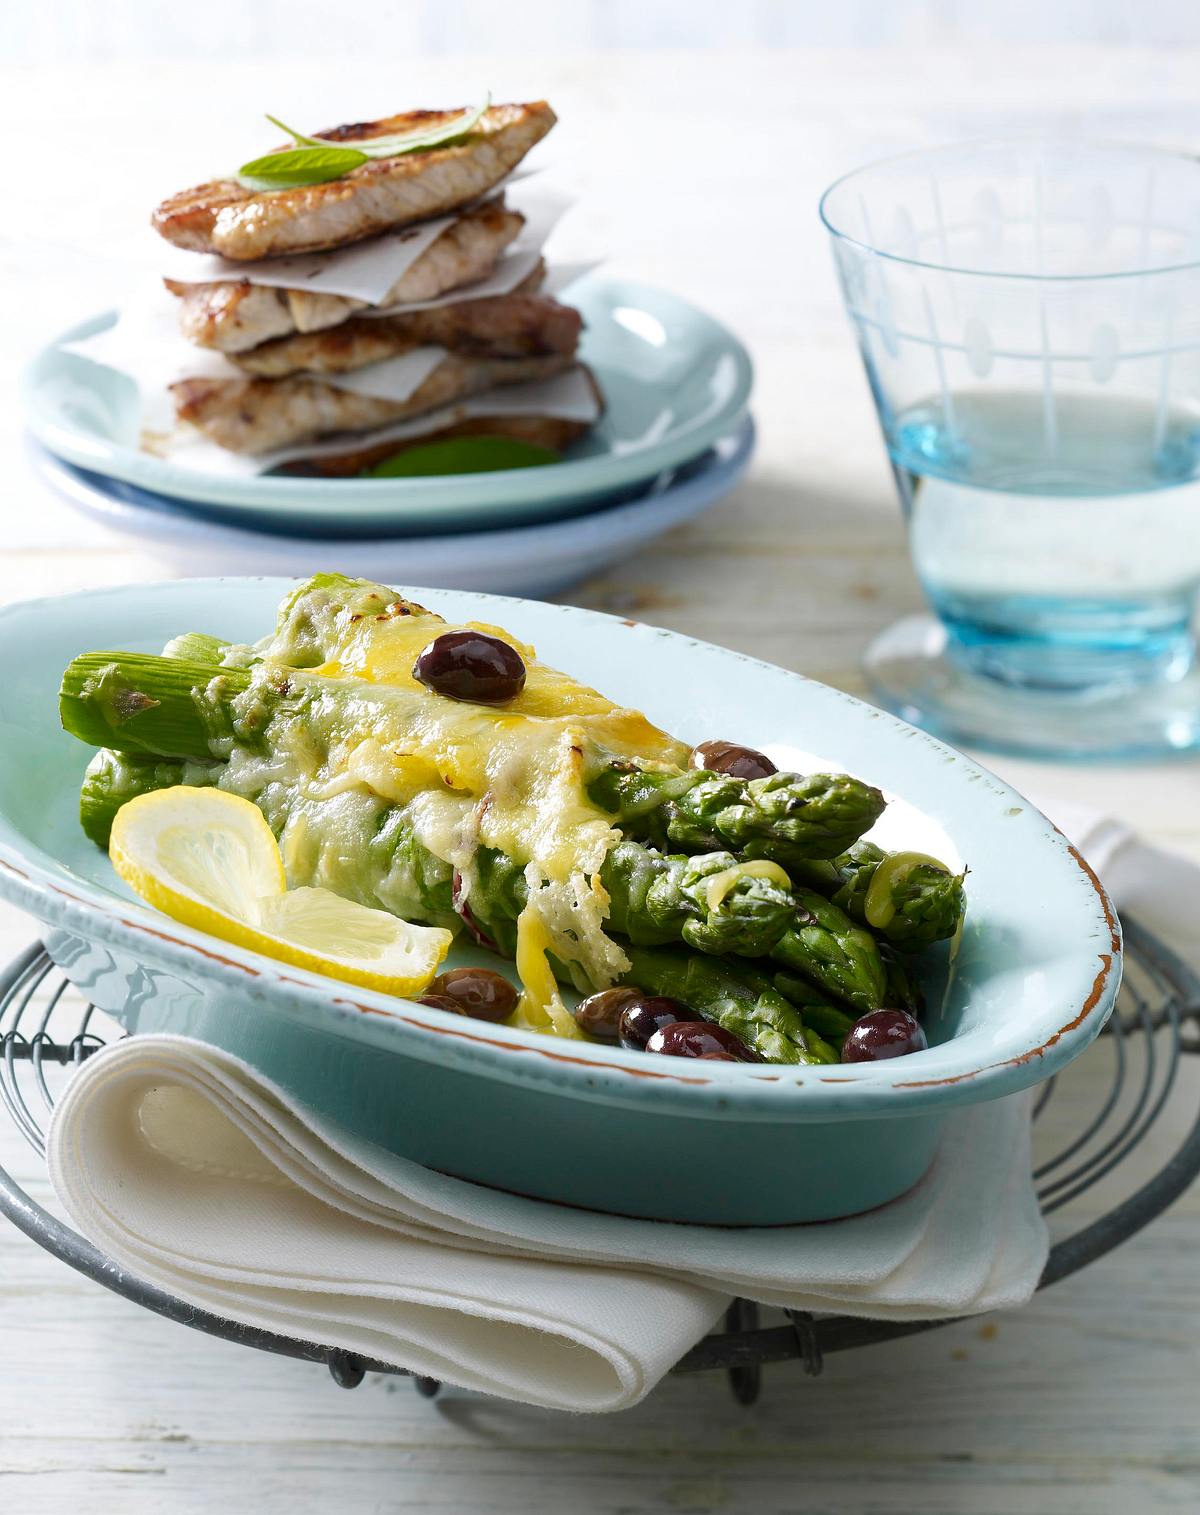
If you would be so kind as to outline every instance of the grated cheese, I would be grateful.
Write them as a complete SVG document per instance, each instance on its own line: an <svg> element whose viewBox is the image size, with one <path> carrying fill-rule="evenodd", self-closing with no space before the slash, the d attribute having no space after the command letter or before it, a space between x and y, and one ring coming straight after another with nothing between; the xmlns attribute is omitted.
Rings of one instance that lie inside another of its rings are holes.
<svg viewBox="0 0 1200 1515"><path fill-rule="evenodd" d="M470 901L475 850L482 845L527 862L528 902L518 921L516 965L524 990L518 1016L560 1035L579 1034L562 1004L546 953L577 967L590 985L609 985L630 966L620 946L605 934L608 900L598 877L608 852L621 840L608 815L589 802L585 788L590 775L610 758L636 759L641 766L684 766L689 749L647 720L537 659L534 649L501 628L475 623L455 627L405 601L383 604L378 614L356 614L313 598L283 631L258 648L268 659L325 658L310 673L376 685L370 706L331 700L306 713L305 725L324 721L329 757L324 766L305 756L302 731L284 737L279 760L248 759L231 784L289 783L284 852L319 876L307 880L343 890L386 805L401 805L421 844L461 874L460 899ZM496 710L431 694L411 673L418 655L437 635L462 628L483 632L516 647L527 667L526 687L513 701ZM315 849L306 815L320 805L322 841Z"/></svg>

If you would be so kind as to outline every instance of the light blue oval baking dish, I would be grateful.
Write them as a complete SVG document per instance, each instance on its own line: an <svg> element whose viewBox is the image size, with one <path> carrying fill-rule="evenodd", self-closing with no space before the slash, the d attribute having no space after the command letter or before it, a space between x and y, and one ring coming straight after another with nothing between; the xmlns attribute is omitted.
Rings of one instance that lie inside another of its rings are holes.
<svg viewBox="0 0 1200 1515"><path fill-rule="evenodd" d="M450 618L504 624L561 666L690 741L724 736L765 749L784 767L841 766L884 788L892 802L875 835L969 864L967 925L952 972L944 949L924 966L932 1001L929 1050L889 1063L801 1069L692 1063L516 1032L363 991L275 963L180 926L135 901L77 827L77 789L89 752L58 728L56 693L62 668L76 652L103 647L154 650L183 629L253 640L270 624L288 581L217 578L95 591L5 608L0 624L0 892L42 921L49 951L81 989L135 1033L162 1030L195 1036L240 1054L304 1100L385 1147L445 1172L514 1191L612 1212L720 1224L792 1223L855 1213L891 1200L920 1179L934 1158L944 1117L953 1107L1018 1091L1053 1073L1090 1043L1111 1010L1120 977L1120 930L1107 898L1082 858L1043 816L986 770L898 720L803 677L679 635L569 607L406 587L405 591Z"/></svg>

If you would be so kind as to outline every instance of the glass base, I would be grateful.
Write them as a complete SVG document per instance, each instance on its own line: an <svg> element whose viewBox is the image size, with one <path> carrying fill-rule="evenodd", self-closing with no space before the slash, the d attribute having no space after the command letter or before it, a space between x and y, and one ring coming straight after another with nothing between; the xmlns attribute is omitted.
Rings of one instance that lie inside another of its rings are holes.
<svg viewBox="0 0 1200 1515"><path fill-rule="evenodd" d="M1192 671L1180 678L1130 686L1070 691L1021 688L969 670L948 654L946 630L933 616L908 617L885 630L867 650L865 668L876 702L918 727L950 742L1022 755L1055 758L1152 758L1188 753L1200 748L1200 671Z"/></svg>

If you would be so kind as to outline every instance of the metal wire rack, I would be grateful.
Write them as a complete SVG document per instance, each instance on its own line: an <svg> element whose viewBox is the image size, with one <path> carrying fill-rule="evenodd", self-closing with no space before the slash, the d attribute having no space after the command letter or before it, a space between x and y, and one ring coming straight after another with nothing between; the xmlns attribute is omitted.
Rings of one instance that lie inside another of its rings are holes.
<svg viewBox="0 0 1200 1515"><path fill-rule="evenodd" d="M1060 1223L1084 1195L1101 1185L1107 1209L1077 1227L1067 1224L1051 1251L1040 1285L1044 1288L1081 1269L1146 1226L1189 1186L1200 1167L1200 979L1142 926L1126 921L1126 973L1118 1004L1104 1035L1064 1076L1069 1079L1087 1059L1108 1058L1110 1077L1098 1079L1096 1111L1082 1128L1054 1129L1056 1078L1045 1081L1033 1111L1049 1155L1038 1159L1034 1174L1043 1211ZM36 942L0 973L0 1107L36 1153L44 1154L44 1127L64 1078L120 1030L85 1003ZM0 1166L0 1212L39 1245L97 1283L170 1320L248 1347L324 1364L340 1387L355 1388L369 1372L412 1375L418 1392L432 1398L441 1385L387 1363L239 1324L201 1310L128 1273L36 1202ZM850 1317L781 1312L783 1324L762 1325L756 1304L738 1298L728 1310L723 1329L703 1339L676 1364L675 1373L724 1370L736 1400L749 1405L759 1396L764 1365L799 1360L809 1375L820 1374L826 1355L921 1332L947 1322L877 1322ZM1162 1133L1180 1121L1163 1119L1167 1110L1183 1113L1186 1133L1177 1145Z"/></svg>

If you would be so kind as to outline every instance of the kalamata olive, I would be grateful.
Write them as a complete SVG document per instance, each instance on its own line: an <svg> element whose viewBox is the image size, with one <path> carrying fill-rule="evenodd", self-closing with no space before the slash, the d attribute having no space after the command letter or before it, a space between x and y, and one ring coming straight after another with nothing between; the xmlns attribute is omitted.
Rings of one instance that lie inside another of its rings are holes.
<svg viewBox="0 0 1200 1515"><path fill-rule="evenodd" d="M698 1060L715 1060L736 1062L742 1060L731 1053L723 1051L712 1051L701 1054Z"/></svg>
<svg viewBox="0 0 1200 1515"><path fill-rule="evenodd" d="M418 998L417 1003L422 1005L457 1014L463 1013L463 1007L460 1001L453 999L448 995L432 992L428 992Z"/></svg>
<svg viewBox="0 0 1200 1515"><path fill-rule="evenodd" d="M843 1063L849 1063L889 1059L926 1049L927 1042L923 1029L914 1017L905 1011L897 1009L882 1009L866 1015L857 1020L845 1037L840 1058Z"/></svg>
<svg viewBox="0 0 1200 1515"><path fill-rule="evenodd" d="M447 971L434 980L430 987L434 995L450 999L461 1012L474 1018L492 1022L506 1020L515 1010L518 1000L518 991L511 982L499 973L489 969L464 967Z"/></svg>
<svg viewBox="0 0 1200 1515"><path fill-rule="evenodd" d="M622 1011L630 1004L643 998L642 991L634 987L617 986L594 993L580 1002L573 1012L576 1023L586 1034L608 1041L617 1041L619 1036L619 1024Z"/></svg>
<svg viewBox="0 0 1200 1515"><path fill-rule="evenodd" d="M704 1021L679 1021L664 1026L653 1034L646 1045L646 1051L673 1056L698 1058L715 1053L722 1054L739 1061L757 1061L761 1060L735 1034L716 1024Z"/></svg>
<svg viewBox="0 0 1200 1515"><path fill-rule="evenodd" d="M691 1019L693 1012L679 1001L666 996L647 996L643 995L626 1005L620 1013L618 1035L621 1046L629 1049L644 1050L649 1040L661 1028L674 1022Z"/></svg>
<svg viewBox="0 0 1200 1515"><path fill-rule="evenodd" d="M423 649L413 666L413 676L433 692L456 700L488 704L506 703L519 695L525 685L526 669L520 654L508 644L485 633L469 630L447 632L436 638Z"/></svg>
<svg viewBox="0 0 1200 1515"><path fill-rule="evenodd" d="M690 762L693 767L734 777L751 779L769 776L777 772L776 766L764 753L727 741L713 740L699 744L693 749Z"/></svg>

